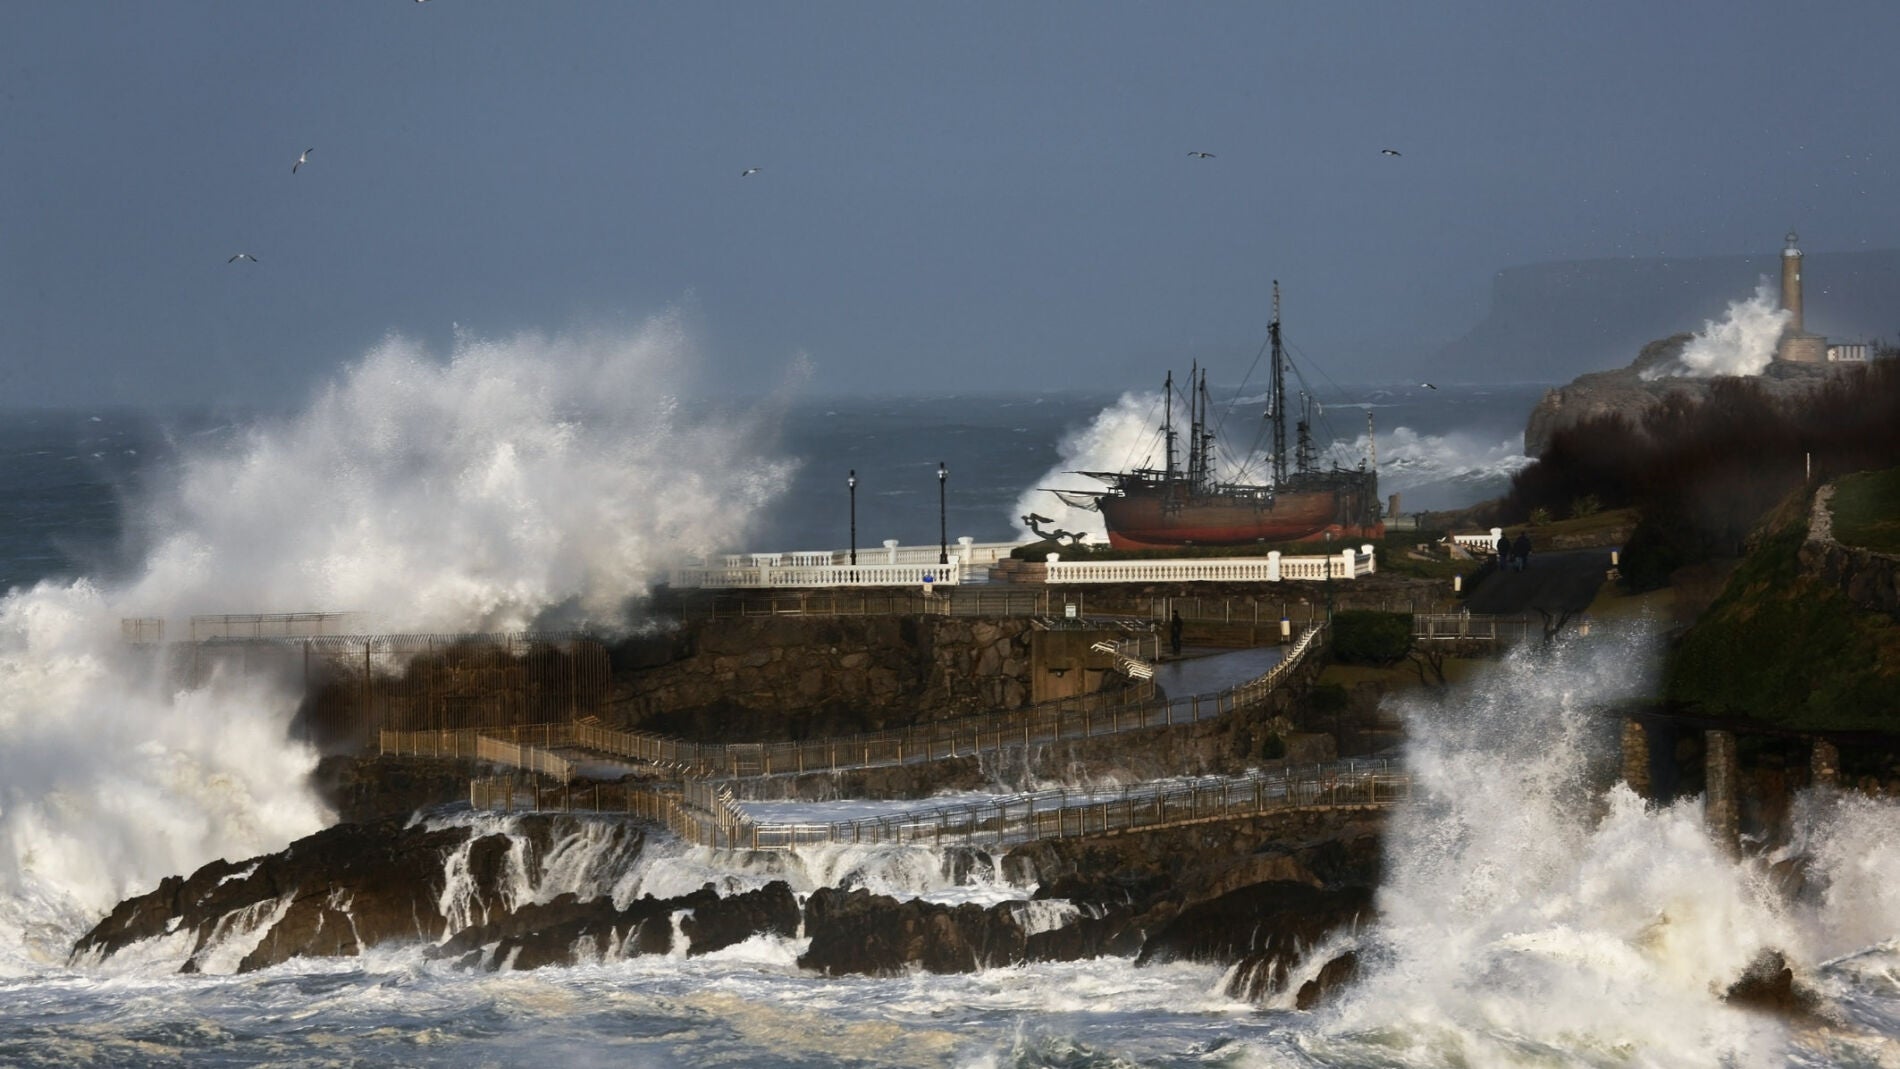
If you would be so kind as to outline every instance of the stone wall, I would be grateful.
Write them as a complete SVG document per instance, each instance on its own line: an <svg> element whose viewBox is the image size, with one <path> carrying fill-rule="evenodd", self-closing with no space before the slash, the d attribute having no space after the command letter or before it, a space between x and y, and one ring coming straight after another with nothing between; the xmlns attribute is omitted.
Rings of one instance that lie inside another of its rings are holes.
<svg viewBox="0 0 1900 1069"><path fill-rule="evenodd" d="M1039 695L1031 675L1042 643L1081 633L1037 631L1029 620L946 617L871 616L867 617L766 617L693 622L671 639L668 656L627 657L628 669L616 672L616 721L620 725L696 738L769 740L843 735L1023 706ZM1108 656L1097 653L1088 670L1064 671L1064 691L1115 689L1127 681L1107 668ZM1075 650L1044 651L1041 663L1081 669L1085 665ZM1082 647L1103 635L1086 633Z"/></svg>
<svg viewBox="0 0 1900 1069"><path fill-rule="evenodd" d="M1810 516L1808 537L1799 551L1800 564L1806 573L1839 590L1852 602L1863 609L1884 613L1900 618L1900 557L1841 544L1833 538L1831 502L1835 487L1830 484L1817 491Z"/></svg>

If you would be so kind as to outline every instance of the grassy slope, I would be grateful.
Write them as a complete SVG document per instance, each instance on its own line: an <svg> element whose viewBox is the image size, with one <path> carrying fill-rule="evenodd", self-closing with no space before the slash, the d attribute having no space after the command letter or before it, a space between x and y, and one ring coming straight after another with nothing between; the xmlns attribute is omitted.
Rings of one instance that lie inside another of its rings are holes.
<svg viewBox="0 0 1900 1069"><path fill-rule="evenodd" d="M1835 539L1841 543L1890 554L1900 553L1900 468L1877 472L1864 472L1842 478L1838 482L1832 508Z"/></svg>
<svg viewBox="0 0 1900 1069"><path fill-rule="evenodd" d="M1886 615L1860 610L1836 590L1800 574L1797 554L1807 532L1808 495L1798 493L1782 504L1764 524L1753 550L1734 572L1723 593L1671 653L1665 675L1665 693L1672 699L1689 702L1714 715L1739 715L1799 729L1832 728L1900 729L1900 628Z"/></svg>

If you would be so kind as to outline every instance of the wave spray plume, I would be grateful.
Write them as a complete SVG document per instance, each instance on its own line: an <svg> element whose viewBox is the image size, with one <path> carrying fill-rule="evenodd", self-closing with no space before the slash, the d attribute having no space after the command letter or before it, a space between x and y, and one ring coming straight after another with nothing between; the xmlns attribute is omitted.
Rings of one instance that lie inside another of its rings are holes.
<svg viewBox="0 0 1900 1069"><path fill-rule="evenodd" d="M300 416L250 429L225 446L188 454L145 509L153 543L137 576L122 588L50 581L0 597L0 880L0 972L34 968L62 958L69 941L119 899L221 856L235 859L278 848L331 819L306 785L317 755L288 737L300 695L260 678L214 672L187 685L169 677L158 657L121 641L121 617L220 612L363 611L378 629L452 632L621 623L625 605L671 562L742 538L747 517L787 482L789 463L761 456L773 429L768 413L694 420L670 393L689 371L691 352L676 321L664 316L631 333L458 341L445 361L400 338L386 341L341 374Z"/></svg>

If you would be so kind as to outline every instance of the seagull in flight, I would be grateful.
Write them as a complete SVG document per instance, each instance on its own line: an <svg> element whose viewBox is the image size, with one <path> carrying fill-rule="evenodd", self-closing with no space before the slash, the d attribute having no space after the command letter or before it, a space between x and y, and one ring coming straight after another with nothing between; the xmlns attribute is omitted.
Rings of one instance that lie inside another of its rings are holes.
<svg viewBox="0 0 1900 1069"><path fill-rule="evenodd" d="M258 259L253 255L246 252L240 252L230 257L226 263L233 263L242 260L247 260L253 263L259 263Z"/></svg>
<svg viewBox="0 0 1900 1069"><path fill-rule="evenodd" d="M1429 382L1421 382L1419 386L1433 390L1439 389L1436 385Z"/></svg>
<svg viewBox="0 0 1900 1069"><path fill-rule="evenodd" d="M1188 155L1193 158L1208 159L1215 158L1215 154L1202 151L1189 151Z"/></svg>
<svg viewBox="0 0 1900 1069"><path fill-rule="evenodd" d="M314 151L314 148L306 148L293 165L292 172L294 175L302 165L307 162L309 154Z"/></svg>
<svg viewBox="0 0 1900 1069"><path fill-rule="evenodd" d="M1387 156L1398 157L1403 156L1401 152L1397 150L1389 148L1381 148L1381 154Z"/></svg>
<svg viewBox="0 0 1900 1069"><path fill-rule="evenodd" d="M760 172L763 169L756 167L752 167L742 170L741 177L743 178Z"/></svg>

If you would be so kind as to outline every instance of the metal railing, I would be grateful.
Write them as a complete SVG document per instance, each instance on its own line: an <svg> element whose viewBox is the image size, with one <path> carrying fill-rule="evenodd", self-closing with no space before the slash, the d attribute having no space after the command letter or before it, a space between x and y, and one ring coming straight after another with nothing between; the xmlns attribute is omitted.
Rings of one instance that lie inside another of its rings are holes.
<svg viewBox="0 0 1900 1069"><path fill-rule="evenodd" d="M1541 625L1528 617L1461 613L1413 614L1413 638L1417 641L1458 641L1519 642L1542 636Z"/></svg>
<svg viewBox="0 0 1900 1069"><path fill-rule="evenodd" d="M1044 839L1089 836L1245 818L1279 811L1385 807L1410 797L1411 778L1386 762L1345 762L1279 771L1134 785L1113 793L1050 791L984 802L937 806L882 816L832 822L762 822L749 820L724 787L700 781L677 793L619 784L589 789L504 776L471 781L470 802L477 808L593 810L630 813L663 825L691 844L718 849L785 850L817 844L1009 845Z"/></svg>
<svg viewBox="0 0 1900 1069"><path fill-rule="evenodd" d="M535 751L570 746L671 769L683 775L743 778L913 764L996 753L1015 747L1090 738L1217 718L1265 699L1321 638L1323 626L1305 629L1279 662L1258 678L1214 694L1116 704L1099 693L1028 708L932 722L894 730L806 741L743 743L699 743L650 732L626 731L589 723L527 725L509 729L464 729L460 731L382 731L378 737L382 754L477 758L532 769L542 759L567 760ZM481 752L480 737L485 735L514 746ZM568 760L562 775L571 776L580 762ZM1152 683L1140 685L1152 696Z"/></svg>

